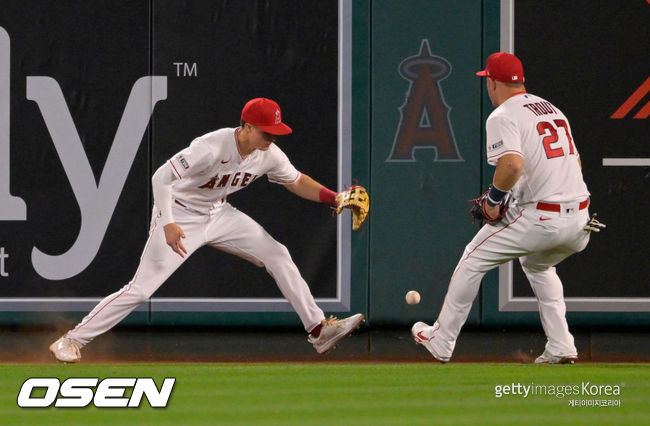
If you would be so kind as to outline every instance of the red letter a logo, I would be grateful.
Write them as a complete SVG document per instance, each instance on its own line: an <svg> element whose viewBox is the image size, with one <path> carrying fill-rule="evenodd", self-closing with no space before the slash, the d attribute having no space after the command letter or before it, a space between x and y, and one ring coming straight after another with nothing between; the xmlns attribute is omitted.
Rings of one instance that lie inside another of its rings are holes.
<svg viewBox="0 0 650 426"><path fill-rule="evenodd" d="M439 82L450 73L451 67L446 59L431 55L428 42L425 38L421 44L419 55L406 58L399 66L400 76L412 82L405 103L400 109L402 116L393 145L392 153L386 161L415 161L414 153L415 149L436 149L436 157L434 161L463 161L458 151L448 117L449 108L444 102Z"/></svg>

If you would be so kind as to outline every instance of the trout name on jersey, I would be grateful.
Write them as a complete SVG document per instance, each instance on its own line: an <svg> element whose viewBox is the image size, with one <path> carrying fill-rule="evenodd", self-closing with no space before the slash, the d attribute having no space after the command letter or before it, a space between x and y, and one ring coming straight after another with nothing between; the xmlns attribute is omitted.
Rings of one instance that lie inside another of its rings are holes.
<svg viewBox="0 0 650 426"><path fill-rule="evenodd" d="M228 186L230 180L230 186L239 186L243 187L247 186L259 177L259 175L255 175L248 173L237 172L233 174L216 175L213 177L206 183L198 187L201 188L212 189L215 187L220 188Z"/></svg>
<svg viewBox="0 0 650 426"><path fill-rule="evenodd" d="M557 112L551 103L547 101L540 102L530 103L522 105L523 107L528 109L532 112L537 116L549 114L556 114Z"/></svg>

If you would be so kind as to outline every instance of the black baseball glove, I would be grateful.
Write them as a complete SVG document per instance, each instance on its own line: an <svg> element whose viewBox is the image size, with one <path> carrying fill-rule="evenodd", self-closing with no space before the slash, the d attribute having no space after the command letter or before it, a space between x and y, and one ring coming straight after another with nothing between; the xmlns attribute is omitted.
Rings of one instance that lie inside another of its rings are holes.
<svg viewBox="0 0 650 426"><path fill-rule="evenodd" d="M473 221L479 220L481 222L493 225L497 224L506 215L511 199L511 194L509 193L503 198L499 204L499 214L495 217L491 217L487 214L485 209L489 191L489 189L482 194L478 198L470 200L472 206L469 212L473 219Z"/></svg>

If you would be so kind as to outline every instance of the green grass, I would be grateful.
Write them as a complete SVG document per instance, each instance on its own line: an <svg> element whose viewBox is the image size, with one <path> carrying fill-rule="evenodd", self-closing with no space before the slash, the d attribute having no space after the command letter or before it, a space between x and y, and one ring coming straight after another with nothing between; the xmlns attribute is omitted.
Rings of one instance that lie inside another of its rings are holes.
<svg viewBox="0 0 650 426"><path fill-rule="evenodd" d="M356 425L473 424L643 424L650 413L650 366L646 364L579 364L571 366L541 366L517 364L276 364L146 364L112 365L0 365L0 425L25 424L113 424L185 425L190 424L352 424ZM167 409L152 409L144 399L140 409L94 408L70 409L52 408L20 409L16 401L21 384L29 377L131 377L153 377L160 387L163 377L176 377L176 383ZM559 398L553 395L540 395L495 397L495 386L515 383L547 385L581 385L582 381L597 385L621 386L621 396L584 396ZM619 399L621 407L570 407L569 399Z"/></svg>

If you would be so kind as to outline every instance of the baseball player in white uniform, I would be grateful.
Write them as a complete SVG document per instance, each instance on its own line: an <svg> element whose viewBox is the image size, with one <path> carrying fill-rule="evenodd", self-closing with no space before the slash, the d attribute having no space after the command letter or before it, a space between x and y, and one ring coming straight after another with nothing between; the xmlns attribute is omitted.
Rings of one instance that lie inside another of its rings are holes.
<svg viewBox="0 0 650 426"><path fill-rule="evenodd" d="M577 351L565 317L566 310L562 284L554 266L569 256L584 249L589 241L590 233L584 228L588 221L589 193L582 176L580 160L567 118L559 109L546 100L525 91L523 67L518 58L508 53L494 53L487 60L486 68L476 74L486 77L487 91L495 109L486 121L487 145L487 162L496 167L492 186L484 202L483 211L490 219L499 216L500 203L510 191L514 200L504 218L496 224L485 224L466 248L452 276L441 311L433 326L420 322L413 324L412 334L416 342L423 345L439 361L446 362L450 360L460 331L478 291L483 276L490 270L518 257L537 299L542 325L547 337L545 351L536 359L535 363L573 363L577 358Z"/></svg>
<svg viewBox="0 0 650 426"><path fill-rule="evenodd" d="M149 236L136 272L132 280L121 289L102 300L79 324L49 347L58 361L77 362L81 359L80 349L94 338L112 328L140 304L148 299L184 261L198 248L207 245L241 257L259 266L265 266L283 294L298 314L309 335L308 339L318 353L325 353L359 326L364 319L362 313L340 320L335 318L325 319L324 313L316 304L308 286L300 274L287 249L273 238L255 221L229 204L227 200L228 195L246 187L265 174L271 182L282 184L290 191L306 199L333 205L337 194L296 169L275 143L277 136L293 132L281 119L281 111L277 103L267 98L257 98L249 101L242 110L240 127L220 129L197 138L188 147L172 157L156 171L152 178L154 204Z"/></svg>

